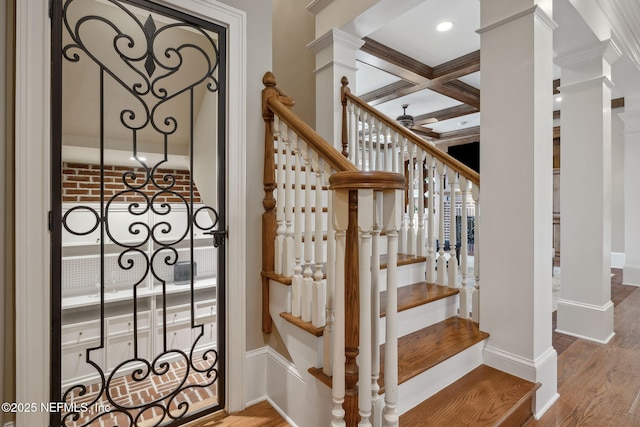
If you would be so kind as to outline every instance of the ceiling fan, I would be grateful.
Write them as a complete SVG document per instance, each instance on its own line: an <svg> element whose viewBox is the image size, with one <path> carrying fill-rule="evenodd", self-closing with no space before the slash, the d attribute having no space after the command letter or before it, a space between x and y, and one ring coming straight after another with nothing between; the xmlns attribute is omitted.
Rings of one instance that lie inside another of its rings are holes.
<svg viewBox="0 0 640 427"><path fill-rule="evenodd" d="M406 113L406 109L408 108L409 104L404 104L401 106L403 109L403 114L397 117L396 120L399 123L409 129L411 129L415 126L416 122L415 117ZM438 122L438 118L429 118L419 117L418 121L420 126L424 125Z"/></svg>

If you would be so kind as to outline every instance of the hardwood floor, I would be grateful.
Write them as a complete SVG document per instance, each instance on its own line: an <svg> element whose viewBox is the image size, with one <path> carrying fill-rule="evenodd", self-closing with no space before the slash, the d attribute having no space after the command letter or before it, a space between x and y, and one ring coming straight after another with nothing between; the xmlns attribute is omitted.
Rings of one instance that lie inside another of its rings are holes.
<svg viewBox="0 0 640 427"><path fill-rule="evenodd" d="M603 345L553 332L553 343L558 352L558 391L561 397L540 420L526 422L525 427L539 426L544 427L557 426L640 427L640 288L623 285L621 271L613 269L611 296L615 306L615 335L609 344ZM290 425L266 402L262 402L242 412L227 416L219 415L187 425L191 427L249 427L253 426L282 427ZM406 426L419 425L412 422Z"/></svg>
<svg viewBox="0 0 640 427"><path fill-rule="evenodd" d="M622 285L620 271L613 270L612 287L612 300L615 305L615 336L607 345L576 339L566 347L558 357L558 390L560 398L539 421L531 421L525 426L561 426L640 427L640 288Z"/></svg>
<svg viewBox="0 0 640 427"><path fill-rule="evenodd" d="M223 413L216 414L193 422L186 425L185 427L286 427L290 426L268 402L264 401L242 411L228 415Z"/></svg>

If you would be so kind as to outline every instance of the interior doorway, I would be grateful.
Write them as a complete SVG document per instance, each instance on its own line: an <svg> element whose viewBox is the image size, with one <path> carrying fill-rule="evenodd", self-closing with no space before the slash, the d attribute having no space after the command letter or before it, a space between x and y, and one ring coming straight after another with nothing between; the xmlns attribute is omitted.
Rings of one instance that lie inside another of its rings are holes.
<svg viewBox="0 0 640 427"><path fill-rule="evenodd" d="M52 424L70 426L106 425L114 420L117 426L177 425L225 406L225 387L226 145L226 28L144 0L61 0L53 2L52 65L52 341L52 400L65 403L62 413L52 414Z"/></svg>

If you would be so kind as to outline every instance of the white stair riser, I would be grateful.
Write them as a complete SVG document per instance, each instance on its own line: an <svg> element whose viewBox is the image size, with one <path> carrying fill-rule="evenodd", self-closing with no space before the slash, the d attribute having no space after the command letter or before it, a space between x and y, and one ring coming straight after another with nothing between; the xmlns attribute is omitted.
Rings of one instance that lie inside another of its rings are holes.
<svg viewBox="0 0 640 427"><path fill-rule="evenodd" d="M398 414L401 415L435 394L482 364L482 352L486 341L482 341L453 356L430 369L399 385L398 396Z"/></svg>
<svg viewBox="0 0 640 427"><path fill-rule="evenodd" d="M397 329L398 337L404 336L453 316L457 315L458 305L458 295L453 296L399 312L397 319ZM381 344L385 343L386 323L386 317L381 317L379 321L380 335Z"/></svg>
<svg viewBox="0 0 640 427"><path fill-rule="evenodd" d="M425 262L417 263L399 266L397 269L397 282L399 287L425 281ZM380 271L380 291L386 290L387 272L386 268Z"/></svg>

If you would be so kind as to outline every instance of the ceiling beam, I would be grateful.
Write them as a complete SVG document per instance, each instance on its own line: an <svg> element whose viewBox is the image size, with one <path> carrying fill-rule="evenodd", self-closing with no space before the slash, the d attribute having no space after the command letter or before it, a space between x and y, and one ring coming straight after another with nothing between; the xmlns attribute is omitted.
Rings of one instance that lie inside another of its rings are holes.
<svg viewBox="0 0 640 427"><path fill-rule="evenodd" d="M414 123L419 125L422 124L432 123L435 118L438 121L442 121L463 116L474 113L480 110L476 108L465 104L461 104L456 106L448 108L417 116L414 117Z"/></svg>
<svg viewBox="0 0 640 427"><path fill-rule="evenodd" d="M425 89L429 89L475 107L479 109L479 90L458 80L459 77L478 71L480 67L480 56L479 51L474 52L444 63L433 68L369 38L365 38L365 43L356 54L356 59L371 66L399 77L413 84L413 86L403 85L402 90L392 92L390 85L364 95L360 98L368 97L370 105L375 105Z"/></svg>
<svg viewBox="0 0 640 427"><path fill-rule="evenodd" d="M439 139L441 136L441 134L434 131L428 128L419 126L415 126L410 130L417 134L421 136L425 136L432 139Z"/></svg>

